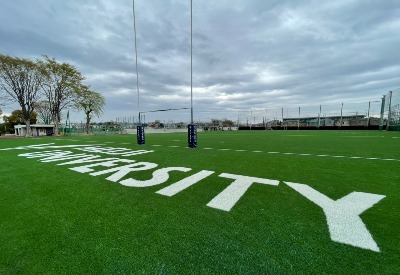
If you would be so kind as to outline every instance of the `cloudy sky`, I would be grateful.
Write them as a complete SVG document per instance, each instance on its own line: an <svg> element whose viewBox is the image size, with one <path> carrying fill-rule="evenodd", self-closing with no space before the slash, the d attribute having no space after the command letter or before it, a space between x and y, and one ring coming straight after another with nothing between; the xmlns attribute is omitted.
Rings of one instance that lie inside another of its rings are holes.
<svg viewBox="0 0 400 275"><path fill-rule="evenodd" d="M298 108L319 110L319 105L325 106L323 112L331 105L338 109L343 101L346 107L359 102L363 107L352 108L356 112L365 112L371 100L373 109L379 109L378 100L390 90L400 88L400 4L398 0L373 1L365 0L305 1L255 0L221 0L215 1L193 0L193 100L195 120L206 120L213 117L237 119L244 113ZM98 121L114 120L118 117L138 116L132 0L71 0L67 1L51 0L5 0L0 2L0 50L2 54L37 59L44 53L61 62L68 62L76 66L86 78L85 82L106 98L105 114ZM190 107L190 0L135 0L140 98L140 111L161 109ZM148 114L149 119L171 119L182 114L189 120L189 112L185 110L166 113ZM83 120L83 113L73 113L73 120ZM5 113L12 111L15 106L1 107Z"/></svg>

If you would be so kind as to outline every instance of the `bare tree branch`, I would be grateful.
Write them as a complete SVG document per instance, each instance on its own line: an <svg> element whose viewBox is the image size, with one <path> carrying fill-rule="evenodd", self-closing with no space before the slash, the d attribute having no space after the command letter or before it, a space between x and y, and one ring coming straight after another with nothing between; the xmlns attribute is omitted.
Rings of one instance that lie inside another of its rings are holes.
<svg viewBox="0 0 400 275"><path fill-rule="evenodd" d="M11 101L16 102L20 105L22 113L22 121L26 124L27 130L26 136L31 136L30 121L31 115L34 109L34 105L39 99L41 95L41 83L43 80L43 75L35 63L27 59L18 58L5 55L0 55L0 97L4 103L8 103Z"/></svg>
<svg viewBox="0 0 400 275"><path fill-rule="evenodd" d="M75 109L84 111L86 116L86 132L89 133L90 122L93 114L98 117L102 115L104 110L105 102L105 98L99 93L90 90L90 87L82 85L80 89L77 92L77 97L75 101Z"/></svg>
<svg viewBox="0 0 400 275"><path fill-rule="evenodd" d="M41 84L42 89L44 90L45 96L50 108L52 119L55 124L55 134L58 135L58 128L61 118L61 111L66 108L72 106L76 97L76 92L82 84L81 83L84 79L80 72L73 66L67 63L58 63L54 58L50 58L44 54L44 60L38 60L37 62L42 72L46 76L44 81Z"/></svg>

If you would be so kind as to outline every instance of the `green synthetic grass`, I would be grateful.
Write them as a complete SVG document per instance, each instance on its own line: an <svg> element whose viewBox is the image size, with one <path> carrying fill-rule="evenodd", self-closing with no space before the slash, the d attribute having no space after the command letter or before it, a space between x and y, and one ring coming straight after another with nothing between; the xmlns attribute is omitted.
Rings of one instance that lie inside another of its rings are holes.
<svg viewBox="0 0 400 275"><path fill-rule="evenodd" d="M18 157L19 154L46 150L31 149L0 151L0 274L78 274L82 273L188 274L400 274L400 132L362 131L234 131L228 132L206 132L198 134L198 149L187 149L187 134L147 134L145 146L136 145L136 136L128 135L17 139L0 139L0 149L27 145L54 143L58 145L100 144L104 147L125 148L133 150L155 150L151 153L119 158L159 164L156 169L134 172L126 176L141 180L149 180L154 170L167 167L185 167L193 169L188 172L173 171L165 184L148 187L129 187L106 180L108 175L92 176L67 169L85 164L57 166L63 161L44 163L35 158ZM360 216L381 251L377 252L332 241L328 229L326 218L321 208L284 183L289 182L307 184L335 201L355 191L387 196ZM278 186L253 184L229 212L209 207L208 203L228 186L233 180L218 176L226 173L281 181ZM215 173L172 197L163 196L155 192L202 170L209 170ZM74 153L84 153L73 148L65 148ZM114 156L95 153L105 158ZM107 168L94 167L96 172Z"/></svg>

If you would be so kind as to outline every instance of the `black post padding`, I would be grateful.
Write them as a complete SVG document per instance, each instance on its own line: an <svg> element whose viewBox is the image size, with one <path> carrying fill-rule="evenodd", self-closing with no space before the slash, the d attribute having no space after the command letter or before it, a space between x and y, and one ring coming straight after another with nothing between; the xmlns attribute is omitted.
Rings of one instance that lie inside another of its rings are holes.
<svg viewBox="0 0 400 275"><path fill-rule="evenodd" d="M139 145L144 145L145 143L145 135L144 126L140 125L142 126L137 126L137 141Z"/></svg>
<svg viewBox="0 0 400 275"><path fill-rule="evenodd" d="M195 125L191 124L189 124L188 127L188 147L191 148L196 148L197 146L197 130Z"/></svg>

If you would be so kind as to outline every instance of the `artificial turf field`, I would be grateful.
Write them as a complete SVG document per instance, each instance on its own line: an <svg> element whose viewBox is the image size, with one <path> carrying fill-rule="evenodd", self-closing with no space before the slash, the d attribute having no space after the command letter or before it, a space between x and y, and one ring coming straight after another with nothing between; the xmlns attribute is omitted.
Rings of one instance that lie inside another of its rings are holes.
<svg viewBox="0 0 400 275"><path fill-rule="evenodd" d="M0 139L0 155L0 274L114 274L118 273L147 274L400 274L400 132L369 131L225 131L225 132L198 132L198 148L187 149L187 135L183 133L146 134L146 145L138 146L135 135L82 136ZM366 202L356 196L340 211L328 207L323 209L323 204L306 196L315 193L325 200L337 201L353 192L377 199L359 215L352 212L353 206ZM331 226L335 219L350 222L350 227L359 228L361 222L364 226L361 231ZM149 165L146 171L117 170L124 165L135 165L139 163ZM171 195L165 195L168 186L176 186L186 182L186 187ZM125 163L111 163L108 167L97 165L107 158L125 159ZM72 162L86 157L79 153L98 157L84 163ZM369 243L364 244L361 234L370 236ZM253 183L245 188L246 180L235 180L251 178ZM242 194L233 203L231 194L238 194ZM197 173L204 173L202 179L195 179ZM140 154L135 154L139 150L154 151ZM23 146L40 145L35 148Z"/></svg>

